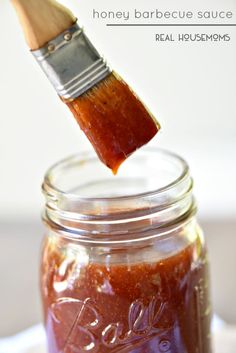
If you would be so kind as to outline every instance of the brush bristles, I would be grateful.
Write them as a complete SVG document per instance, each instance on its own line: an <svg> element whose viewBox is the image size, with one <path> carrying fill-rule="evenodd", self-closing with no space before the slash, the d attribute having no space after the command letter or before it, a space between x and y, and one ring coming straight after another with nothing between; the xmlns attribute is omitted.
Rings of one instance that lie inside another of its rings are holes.
<svg viewBox="0 0 236 353"><path fill-rule="evenodd" d="M126 83L112 73L105 79L82 96L77 98L73 102L66 102L78 123L92 144L102 162L110 168L116 173L121 163L136 150L150 141L156 134L160 127L154 120L151 115Z"/></svg>

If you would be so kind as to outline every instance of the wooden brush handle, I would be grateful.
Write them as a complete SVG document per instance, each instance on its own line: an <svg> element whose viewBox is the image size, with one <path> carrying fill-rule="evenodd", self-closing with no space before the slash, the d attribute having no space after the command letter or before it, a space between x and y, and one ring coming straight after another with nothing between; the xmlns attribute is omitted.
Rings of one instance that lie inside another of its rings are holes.
<svg viewBox="0 0 236 353"><path fill-rule="evenodd" d="M48 42L73 25L76 21L76 19L70 10L69 10L54 0L11 0L11 1L15 8L17 13L24 32L25 38L27 43L31 50L35 50L40 48Z"/></svg>

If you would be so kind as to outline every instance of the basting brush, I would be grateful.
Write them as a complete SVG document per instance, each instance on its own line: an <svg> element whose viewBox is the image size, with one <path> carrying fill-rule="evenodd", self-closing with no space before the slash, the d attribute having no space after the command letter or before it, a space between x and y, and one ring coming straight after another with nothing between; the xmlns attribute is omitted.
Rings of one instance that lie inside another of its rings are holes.
<svg viewBox="0 0 236 353"><path fill-rule="evenodd" d="M91 43L81 27L77 23L75 16L66 8L54 0L11 0L15 8L21 23L27 43L39 64L51 82L64 103L69 107L78 123L92 144L100 160L116 173L121 163L136 150L150 141L156 134L160 128L158 123L133 91L117 74L112 71Z"/></svg>

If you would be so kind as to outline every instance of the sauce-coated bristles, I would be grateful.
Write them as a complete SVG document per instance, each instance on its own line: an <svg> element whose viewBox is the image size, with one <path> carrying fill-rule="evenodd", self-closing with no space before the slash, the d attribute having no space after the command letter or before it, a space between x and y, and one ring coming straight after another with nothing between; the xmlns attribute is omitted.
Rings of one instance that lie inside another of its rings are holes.
<svg viewBox="0 0 236 353"><path fill-rule="evenodd" d="M66 102L78 123L92 144L102 162L112 169L115 175L121 163L136 150L150 141L156 134L160 127L145 107L124 81L117 77L112 73L105 79L82 96L77 98L71 102Z"/></svg>

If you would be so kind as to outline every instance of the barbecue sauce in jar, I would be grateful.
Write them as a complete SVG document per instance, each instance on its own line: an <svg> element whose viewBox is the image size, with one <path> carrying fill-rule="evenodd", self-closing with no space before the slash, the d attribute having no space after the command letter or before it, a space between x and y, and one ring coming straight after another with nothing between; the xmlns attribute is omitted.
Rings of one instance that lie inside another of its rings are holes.
<svg viewBox="0 0 236 353"><path fill-rule="evenodd" d="M123 197L99 198L95 199L76 197L71 194L58 196L58 190L53 194L52 184L58 181L58 167L63 170L63 187L72 170L78 168L87 168L86 164L78 164L78 159L65 161L50 171L50 178L46 178L44 189L47 198L45 219L48 229L44 244L41 269L41 288L49 353L204 353L211 353L210 331L211 311L209 297L208 268L207 251L203 235L195 219L195 204L191 194L192 182L187 169L177 181L153 192ZM155 152L159 168L168 169L168 157L172 161L178 157L162 152ZM95 193L94 185L88 180L79 191L91 189ZM110 190L118 188L104 179ZM130 186L127 180L123 187L123 193ZM97 186L101 191L104 187L101 179ZM148 163L143 170L144 176L148 171ZM121 184L122 176L115 181ZM97 178L96 174L91 174L91 179ZM139 157L134 156L135 165ZM74 170L72 181L76 180ZM145 157L141 164L145 167ZM75 187L69 186L75 193ZM64 175L67 168L69 175ZM57 209L53 209L52 202Z"/></svg>

